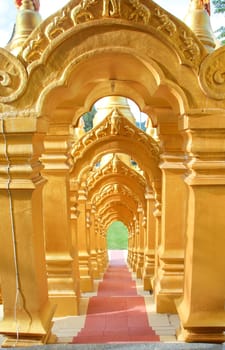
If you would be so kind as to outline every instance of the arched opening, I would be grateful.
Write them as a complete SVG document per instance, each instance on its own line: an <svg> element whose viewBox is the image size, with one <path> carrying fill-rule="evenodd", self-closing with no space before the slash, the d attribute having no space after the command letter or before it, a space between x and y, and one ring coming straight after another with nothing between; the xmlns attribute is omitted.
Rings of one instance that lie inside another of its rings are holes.
<svg viewBox="0 0 225 350"><path fill-rule="evenodd" d="M53 310L56 303L58 315L78 314L81 293L93 291L93 280L99 278L107 267L106 240L107 227L117 220L123 222L129 230L128 263L143 283L145 290L153 292L157 311L163 313L176 313L176 300L185 294L179 312L182 319L183 332L193 336L198 340L213 339L212 333L218 330L218 339L223 339L221 321L224 311L224 287L221 283L220 260L217 264L218 273L211 269L211 238L218 218L216 249L222 254L221 234L225 216L216 199L224 193L222 171L224 143L221 138L223 123L222 105L211 98L214 85L223 86L220 71L214 72L224 57L220 50L213 63L205 49L186 26L162 10L153 2L144 1L139 12L135 13L132 1L121 1L121 10L115 18L108 12L102 16L102 2L92 2L80 25L76 20L82 9L75 0L60 13L49 19L32 33L22 50L19 59L3 53L5 68L16 73L11 81L5 74L1 88L7 90L2 100L5 110L1 126L3 145L1 163L3 196L1 215L6 228L0 234L10 251L2 257L0 266L8 266L0 276L7 314L2 323L2 332L16 338L16 331L12 331L9 319L14 320L15 271L9 209L9 192L12 196L16 234L14 242L18 242L18 267L26 308L18 316L24 337L45 343L50 333ZM82 135L73 135L81 116L101 98L121 97L132 99L149 118L151 133L145 132L124 117L121 108L112 108L102 121ZM215 303L206 297L209 279L213 293L218 293ZM186 263L186 276L184 272L184 242L187 235ZM203 212L209 212L206 228ZM205 305L209 305L210 315L205 312ZM23 317L28 310L30 318ZM201 291L203 298L197 298ZM15 91L8 86L9 81Z"/></svg>
<svg viewBox="0 0 225 350"><path fill-rule="evenodd" d="M128 248L128 230L126 226L120 221L114 221L109 227L107 231L107 249L110 250L127 250Z"/></svg>

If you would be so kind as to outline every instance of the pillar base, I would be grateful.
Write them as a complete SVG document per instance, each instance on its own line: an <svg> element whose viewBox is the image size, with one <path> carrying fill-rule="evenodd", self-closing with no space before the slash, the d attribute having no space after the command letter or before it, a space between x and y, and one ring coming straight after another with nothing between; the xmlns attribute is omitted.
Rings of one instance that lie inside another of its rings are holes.
<svg viewBox="0 0 225 350"><path fill-rule="evenodd" d="M22 335L18 338L15 336L6 336L6 338L1 345L2 348L12 348L19 347L17 348L36 346L40 346L46 344L55 344L57 339L56 336L51 333L43 337L33 336L35 337L29 337Z"/></svg>
<svg viewBox="0 0 225 350"><path fill-rule="evenodd" d="M24 335L19 336L19 338L18 338L15 336L7 336L6 334L6 338L1 345L2 348L18 348L34 346L38 346L46 344L55 344L56 342L56 337L54 334L50 333L48 334L46 334L43 338L42 336L38 337L39 336L28 337Z"/></svg>
<svg viewBox="0 0 225 350"><path fill-rule="evenodd" d="M136 270L136 275L138 279L142 279L143 273L143 266L139 266Z"/></svg>
<svg viewBox="0 0 225 350"><path fill-rule="evenodd" d="M53 307L49 301L48 301L41 311L35 313L29 314L30 320L27 314L18 314L18 325L16 322L12 314L11 317L4 318L0 323L0 332L5 338L1 346L2 347L24 347L36 345L41 345L49 343L56 343L56 338L51 332L52 326L53 324L52 319L55 312L55 307ZM17 334L17 328L18 327L19 331Z"/></svg>
<svg viewBox="0 0 225 350"><path fill-rule="evenodd" d="M143 287L144 291L148 291L152 292L153 291L152 276L150 275L143 275Z"/></svg>
<svg viewBox="0 0 225 350"><path fill-rule="evenodd" d="M53 305L57 305L54 317L74 316L80 315L79 314L79 298L76 296L62 295L58 295L54 296L50 295L49 298L49 299L52 304Z"/></svg>
<svg viewBox="0 0 225 350"><path fill-rule="evenodd" d="M80 276L80 288L82 292L92 292L94 290L93 279L89 276Z"/></svg>
<svg viewBox="0 0 225 350"><path fill-rule="evenodd" d="M224 343L225 341L225 335L221 329L219 328L212 329L210 328L205 328L204 330L204 327L193 329L185 329L181 326L177 331L176 336L177 334L177 340L186 342L195 343L199 342L200 343Z"/></svg>
<svg viewBox="0 0 225 350"><path fill-rule="evenodd" d="M177 310L175 302L176 299L181 297L182 293L182 291L180 291L176 293L162 293L158 294L155 296L156 310L157 313L166 313L177 314Z"/></svg>

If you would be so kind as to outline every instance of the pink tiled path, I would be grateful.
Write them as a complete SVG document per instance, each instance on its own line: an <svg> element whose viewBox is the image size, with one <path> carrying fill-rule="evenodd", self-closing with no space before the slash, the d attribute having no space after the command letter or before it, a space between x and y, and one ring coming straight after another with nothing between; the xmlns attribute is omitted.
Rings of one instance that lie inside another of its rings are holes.
<svg viewBox="0 0 225 350"><path fill-rule="evenodd" d="M149 327L145 306L145 302L143 297L137 294L136 286L126 265L122 251L111 251L111 257L109 266L104 275L103 279L99 284L98 292L97 296L91 297L88 306L86 319L84 327L73 340L73 343L102 343L125 342L151 342L159 341L159 337L155 333L151 327Z"/></svg>

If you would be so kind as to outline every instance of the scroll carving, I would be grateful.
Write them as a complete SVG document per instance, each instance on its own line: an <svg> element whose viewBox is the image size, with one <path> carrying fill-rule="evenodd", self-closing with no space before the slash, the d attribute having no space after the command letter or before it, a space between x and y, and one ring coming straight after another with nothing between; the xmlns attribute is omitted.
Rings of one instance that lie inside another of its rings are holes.
<svg viewBox="0 0 225 350"><path fill-rule="evenodd" d="M30 41L29 45L25 47L25 48L22 53L22 55L23 59L29 63L36 60L40 58L43 51L44 51L45 43L44 44L45 39L43 35L40 33L39 33L36 39Z"/></svg>
<svg viewBox="0 0 225 350"><path fill-rule="evenodd" d="M225 99L225 64L224 66L225 58L225 47L223 46L205 58L201 65L199 79L200 77L200 84L202 89L206 95L217 100L221 100Z"/></svg>
<svg viewBox="0 0 225 350"><path fill-rule="evenodd" d="M68 8L61 12L59 16L55 16L53 19L53 21L49 23L49 24L46 28L45 33L49 41L50 41L55 38L61 34L65 31L65 24L68 19L69 18L67 14L68 12Z"/></svg>
<svg viewBox="0 0 225 350"><path fill-rule="evenodd" d="M20 61L7 51L1 48L0 49L0 103L6 103L11 102L20 96L23 92L26 85L27 79L27 75L24 67Z"/></svg>
<svg viewBox="0 0 225 350"><path fill-rule="evenodd" d="M73 8L73 9L71 12L71 17L75 25L79 23L79 22L83 17L83 21L87 21L94 18L93 14L89 11L89 7L97 1L95 0L81 0L80 4L79 4Z"/></svg>

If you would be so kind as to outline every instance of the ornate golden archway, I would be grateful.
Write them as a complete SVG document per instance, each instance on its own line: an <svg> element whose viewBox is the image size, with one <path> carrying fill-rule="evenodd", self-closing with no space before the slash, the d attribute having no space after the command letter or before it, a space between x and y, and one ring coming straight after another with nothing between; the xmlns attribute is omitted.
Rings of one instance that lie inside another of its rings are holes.
<svg viewBox="0 0 225 350"><path fill-rule="evenodd" d="M117 216L118 204L108 206L109 214L102 207L103 223L95 214L95 208L89 203L85 176L78 179L82 166L86 169L104 154L121 152L129 154L141 164L147 186L145 190L145 213L139 208L140 219L127 225L133 234L145 215L146 247L143 264L144 268L143 278L144 288L154 289L157 311L162 312L174 312L177 308L182 327L181 336L187 341L224 342L224 297L225 293L223 248L224 244L224 217L222 204L225 196L224 163L224 113L225 109L224 66L225 48L220 48L210 55L188 27L151 1L143 0L135 7L130 0L125 0L112 13L103 6L104 1L88 1L88 8L83 8L83 2L73 0L60 11L46 20L29 36L17 58L0 48L0 182L1 220L0 237L6 248L0 255L0 276L5 318L0 322L0 330L7 338L5 345L42 344L49 341L54 304L58 304L58 313L78 312L79 300L79 280L83 272L98 262L103 269L106 262L103 228ZM81 117L101 96L124 96L133 99L151 119L158 132L160 144L160 157L153 159L151 138L127 123L127 135L117 133L112 120L108 120L108 135L98 138L94 129L75 144L72 129ZM79 252L83 249L77 241L78 221L83 224L85 237L91 237L91 230L97 230L100 253L98 260L92 254L92 263L86 260L79 261ZM133 238L130 247L129 263L137 268L136 249L142 247L142 243ZM125 214L131 218L135 210L126 194ZM71 154L73 144L73 156L82 149L82 157L73 164ZM152 257L156 248L157 254L157 267ZM94 278L89 275L90 289ZM20 309L14 300L21 300ZM49 279L46 280L46 260ZM156 245L151 243L156 235ZM96 224L91 225L91 216ZM63 269L64 277L59 276Z"/></svg>

